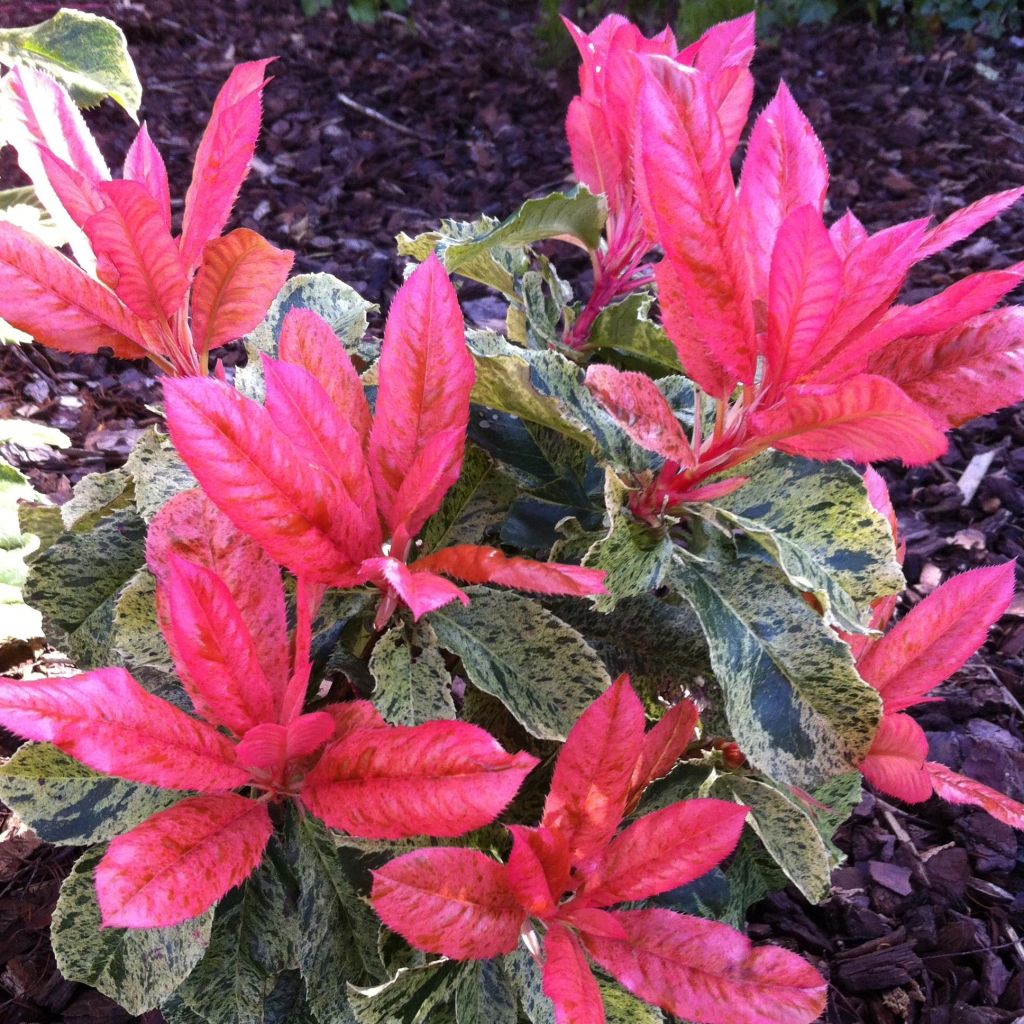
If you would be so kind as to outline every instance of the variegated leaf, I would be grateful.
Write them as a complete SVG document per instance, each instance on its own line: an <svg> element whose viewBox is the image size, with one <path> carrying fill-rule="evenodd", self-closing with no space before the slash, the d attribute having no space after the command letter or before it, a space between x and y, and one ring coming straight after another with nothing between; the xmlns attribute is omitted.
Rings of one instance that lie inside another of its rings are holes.
<svg viewBox="0 0 1024 1024"><path fill-rule="evenodd" d="M518 1018L516 997L507 974L500 959L465 962L457 983L455 1001L455 1024L517 1024Z"/></svg>
<svg viewBox="0 0 1024 1024"><path fill-rule="evenodd" d="M454 1014L453 1002L459 978L459 965L451 961L441 960L416 967L400 969L396 975L385 984L368 989L350 989L348 998L356 1024L431 1024L435 1021L452 1021Z"/></svg>
<svg viewBox="0 0 1024 1024"><path fill-rule="evenodd" d="M455 709L450 690L451 680L432 628L425 622L410 626L403 623L390 628L376 643L369 662L369 668L375 679L374 702L384 719L391 725L416 725L435 719L455 719Z"/></svg>

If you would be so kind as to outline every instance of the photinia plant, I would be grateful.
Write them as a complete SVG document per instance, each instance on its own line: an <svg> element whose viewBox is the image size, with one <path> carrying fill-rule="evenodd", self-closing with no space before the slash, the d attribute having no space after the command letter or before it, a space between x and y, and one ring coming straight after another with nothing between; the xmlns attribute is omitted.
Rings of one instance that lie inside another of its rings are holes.
<svg viewBox="0 0 1024 1024"><path fill-rule="evenodd" d="M127 154L121 179L111 181L111 174L82 117L64 87L44 72L16 66L0 82L0 109L7 141L16 148L21 168L32 181L38 199L68 240L78 266L18 225L0 220L0 316L44 345L72 352L94 352L105 346L123 358L149 357L168 374L205 375L210 351L246 334L258 324L291 270L293 256L244 227L221 235L252 159L259 130L267 60L238 64L220 91L198 149L179 237L173 237L167 168L143 124Z"/></svg>
<svg viewBox="0 0 1024 1024"><path fill-rule="evenodd" d="M692 882L720 863L736 846L748 808L733 803L703 799L678 802L638 818L618 833L624 815L648 784L673 765L691 740L697 710L684 700L645 735L643 708L624 675L579 718L560 752L539 827L512 826L513 845L507 865L474 850L442 848L413 851L374 871L373 905L386 924L420 949L457 959L488 958L511 951L521 939L543 966L543 990L553 1002L557 1024L604 1024L606 1018L600 991L588 963L588 956L635 995L679 1016L698 1021L755 1024L814 1021L824 1007L824 982L808 964L792 953L773 947L752 948L748 939L728 926L660 908L609 910L618 903L636 903Z"/></svg>

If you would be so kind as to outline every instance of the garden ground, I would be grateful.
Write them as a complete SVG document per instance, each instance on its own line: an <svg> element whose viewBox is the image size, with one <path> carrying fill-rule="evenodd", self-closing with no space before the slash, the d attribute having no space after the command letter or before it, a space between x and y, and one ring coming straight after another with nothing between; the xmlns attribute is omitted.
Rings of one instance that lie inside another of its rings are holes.
<svg viewBox="0 0 1024 1024"><path fill-rule="evenodd" d="M297 271L329 270L385 308L402 276L392 237L431 228L440 216L505 215L528 196L563 188L571 178L561 119L574 88L574 71L539 68L532 5L470 0L416 0L413 23L388 14L371 27L355 27L339 12L306 21L294 0L191 0L78 4L115 18L125 28L144 88L143 115L169 166L173 193L183 198L195 146L218 87L235 62L276 54L258 158L239 202L236 221L297 252ZM868 794L838 839L850 860L834 874L833 896L811 908L791 889L756 907L750 935L796 948L831 979L830 1022L1009 1024L1024 1014L1024 846L1012 831L983 813L932 802L908 810ZM754 64L760 107L783 76L821 135L833 171L830 201L835 216L851 205L871 229L920 215L943 215L984 194L1024 183L1024 40L1009 38L991 46L959 38L942 39L926 54L912 51L904 38L857 25L789 32L765 44ZM957 570L1024 555L1024 409L1016 408L976 421L953 436L949 452L939 463L911 470L885 466L907 545L908 602L914 603ZM0 349L0 416L28 417L61 428L74 440L70 450L3 451L59 502L83 474L119 465L142 429L157 419L148 407L160 394L148 368L99 357L68 357L31 347ZM4 820L0 813L0 1023L112 1024L130 1019L101 996L59 978L47 943L48 915L76 851L45 847ZM1017 599L979 657L941 690L945 700L914 713L930 735L932 758L1024 800L1024 575ZM906 295L918 300L967 272L1002 267L1024 258L1024 208L1017 208L976 238L916 269ZM110 163L118 166L134 130L121 110L109 105L89 116ZM0 24L29 24L51 15L57 4L10 0L0 8ZM4 672L60 671L51 651L8 651ZM501 316L501 306L475 285L461 292L467 316L481 325ZM10 159L0 163L5 187L17 182ZM580 263L575 284L585 290L587 269Z"/></svg>

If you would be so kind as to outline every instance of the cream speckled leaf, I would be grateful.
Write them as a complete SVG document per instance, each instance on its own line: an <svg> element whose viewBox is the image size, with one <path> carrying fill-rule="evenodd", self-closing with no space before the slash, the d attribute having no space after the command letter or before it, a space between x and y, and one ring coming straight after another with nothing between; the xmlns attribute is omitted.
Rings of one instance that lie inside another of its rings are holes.
<svg viewBox="0 0 1024 1024"><path fill-rule="evenodd" d="M599 978L598 985L605 1011L606 1024L662 1024L666 1018L660 1009L638 999L613 982L607 982Z"/></svg>
<svg viewBox="0 0 1024 1024"><path fill-rule="evenodd" d="M433 1024L437 1022L453 1020L455 990L459 975L459 965L453 961L441 960L418 967L402 969L388 982L370 989L349 989L349 1003L354 1013L357 1024Z"/></svg>
<svg viewBox="0 0 1024 1024"><path fill-rule="evenodd" d="M170 806L188 794L151 787L96 773L48 744L23 744L0 769L0 798L45 841L54 844L79 846L107 841L139 824L153 814Z"/></svg>
<svg viewBox="0 0 1024 1024"><path fill-rule="evenodd" d="M811 903L817 903L828 894L830 875L830 855L814 823L806 812L792 800L773 787L755 780L724 773L716 779L711 788L710 795L717 798L734 801L750 808L747 822L761 840L765 848L788 877Z"/></svg>
<svg viewBox="0 0 1024 1024"><path fill-rule="evenodd" d="M871 745L882 709L877 693L859 678L848 647L790 585L781 571L756 559L731 558L724 551L716 561L700 561L681 553L665 580L693 606L707 635L713 669L722 692L733 738L754 765L776 781L810 789L858 765Z"/></svg>
<svg viewBox="0 0 1024 1024"><path fill-rule="evenodd" d="M134 484L135 499L137 511L148 524L158 512L175 494L198 486L195 478L173 448L168 437L153 427L140 438L125 464L125 469L130 475Z"/></svg>
<svg viewBox="0 0 1024 1024"><path fill-rule="evenodd" d="M535 601L512 592L499 592L476 586L467 590L471 599L468 608L454 602L430 614L429 621L436 632L441 646L460 657L469 680L478 688L500 700L531 735L544 739L563 740L582 712L610 685L610 677L596 654L577 632Z"/></svg>
<svg viewBox="0 0 1024 1024"><path fill-rule="evenodd" d="M305 982L309 1006L321 1024L347 1024L354 1019L348 1004L347 983L364 984L369 980L380 980L384 974L378 951L379 921L345 869L352 853L337 848L325 828L309 816L296 823L291 853L299 885L298 913L299 917L298 958L300 972Z"/></svg>
<svg viewBox="0 0 1024 1024"><path fill-rule="evenodd" d="M662 327L649 318L649 312L654 300L649 293L637 292L618 302L606 306L595 320L587 339L588 345L595 348L611 349L623 355L650 365L657 375L683 373L675 348Z"/></svg>
<svg viewBox="0 0 1024 1024"><path fill-rule="evenodd" d="M414 625L402 623L391 628L377 641L369 661L369 668L376 682L372 700L383 718L391 725L418 725L431 720L455 719L455 708L451 693L451 680L433 630L425 622Z"/></svg>
<svg viewBox="0 0 1024 1024"><path fill-rule="evenodd" d="M500 959L465 962L462 968L457 984L455 1002L455 1024L518 1024L517 1000L509 978Z"/></svg>
<svg viewBox="0 0 1024 1024"><path fill-rule="evenodd" d="M203 956L210 938L213 910L172 928L142 929L100 928L100 913L95 893L94 872L104 850L98 847L87 852L78 860L62 888L52 921L51 936L58 967L65 978L90 985L112 998L132 1014L141 1014L157 1006L171 995Z"/></svg>
<svg viewBox="0 0 1024 1024"><path fill-rule="evenodd" d="M712 506L769 552L798 589L813 593L822 604L829 622L848 632L864 632L871 601L882 596L901 592L905 584L897 559L891 529L886 519L871 506L861 476L851 467L837 461L824 463L769 451L744 465L743 473L751 478L742 488Z"/></svg>
<svg viewBox="0 0 1024 1024"><path fill-rule="evenodd" d="M131 475L122 467L106 473L89 473L74 486L72 496L59 510L65 530L83 532L93 526L105 515L131 504L133 498Z"/></svg>
<svg viewBox="0 0 1024 1024"><path fill-rule="evenodd" d="M554 1008L550 999L543 993L542 982L542 969L521 943L514 952L504 957L504 965L514 990L520 1001L520 1007L530 1024L555 1024Z"/></svg>
<svg viewBox="0 0 1024 1024"><path fill-rule="evenodd" d="M296 915L289 907L288 894L274 864L277 841L273 839L262 864L243 884L230 892L218 906L207 952L178 993L188 1007L211 1024L263 1024L272 1017L265 1005L275 991L280 973L295 966L298 926Z"/></svg>

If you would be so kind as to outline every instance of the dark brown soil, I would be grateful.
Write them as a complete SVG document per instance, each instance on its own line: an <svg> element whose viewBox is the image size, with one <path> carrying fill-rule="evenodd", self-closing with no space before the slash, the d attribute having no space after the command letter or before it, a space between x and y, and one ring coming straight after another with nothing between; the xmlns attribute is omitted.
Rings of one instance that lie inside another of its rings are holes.
<svg viewBox="0 0 1024 1024"><path fill-rule="evenodd" d="M573 73L538 69L532 5L468 0L417 0L413 21L387 15L371 28L354 28L341 13L305 21L295 0L152 0L144 4L82 4L123 24L145 88L143 114L169 164L174 194L184 196L194 148L219 85L235 61L278 54L257 165L243 191L236 220L297 251L297 269L334 272L375 302L386 304L401 278L392 236L431 227L439 217L508 213L527 195L562 187L570 173L561 120L574 87ZM756 908L751 936L783 943L810 957L831 978L830 1022L1008 1024L1024 1015L1024 850L1019 837L983 813L932 802L908 810L868 794L839 837L851 860L835 874L833 896L812 908L788 890ZM851 205L870 228L930 213L942 215L984 194L1024 182L1024 40L1006 39L988 51L963 38L944 39L928 54L913 53L901 37L852 26L791 32L760 51L758 106L783 76L819 131L831 160L833 213ZM1017 407L977 421L954 435L948 455L930 467L885 467L907 542L911 604L958 570L1024 554L1024 411ZM67 452L10 452L39 487L60 500L83 474L116 465L152 416L145 407L159 396L154 376L137 364L8 347L0 349L0 416L29 416L65 429L75 442ZM129 1018L99 995L59 979L46 941L50 909L74 854L13 835L0 842L0 979L0 1024L109 1024ZM1024 600L1019 598L982 653L917 716L929 733L932 757L1024 801ZM983 233L915 271L907 290L913 300L969 271L1000 267L1024 258L1024 204ZM107 106L89 117L115 167L131 141L132 128L120 110ZM13 0L0 7L0 25L25 24L48 16L58 5ZM995 452L976 491L966 499L958 483L973 457ZM487 318L485 293L467 287L462 296L470 317Z"/></svg>

